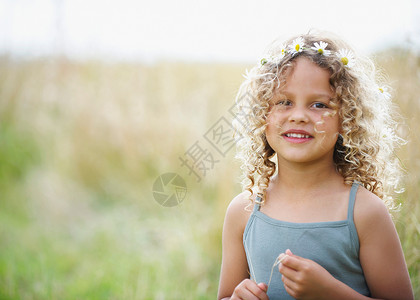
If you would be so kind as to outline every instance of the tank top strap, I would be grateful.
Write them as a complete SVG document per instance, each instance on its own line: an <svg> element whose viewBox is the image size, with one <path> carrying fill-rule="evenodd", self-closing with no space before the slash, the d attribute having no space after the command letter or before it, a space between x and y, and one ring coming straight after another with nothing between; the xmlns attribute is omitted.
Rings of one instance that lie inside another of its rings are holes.
<svg viewBox="0 0 420 300"><path fill-rule="evenodd" d="M258 195L257 193L256 198L254 202L254 205L253 212L259 211L262 203L263 203L262 197L259 193Z"/></svg>
<svg viewBox="0 0 420 300"><path fill-rule="evenodd" d="M360 184L359 182L355 181L354 181L351 188L349 197L348 212L347 222L348 222L352 243L357 254L358 252L359 254L360 247L358 235L356 227L354 221L354 208L356 196L357 191Z"/></svg>
<svg viewBox="0 0 420 300"><path fill-rule="evenodd" d="M354 207L356 195L359 186L359 182L357 182L355 181L352 185L350 192L349 198L348 209L347 219L352 222L353 222Z"/></svg>

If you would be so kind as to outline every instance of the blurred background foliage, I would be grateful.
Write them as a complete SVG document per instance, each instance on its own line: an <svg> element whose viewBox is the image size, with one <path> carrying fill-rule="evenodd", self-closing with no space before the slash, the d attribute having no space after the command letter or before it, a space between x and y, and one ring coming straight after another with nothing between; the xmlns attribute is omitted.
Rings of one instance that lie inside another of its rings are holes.
<svg viewBox="0 0 420 300"><path fill-rule="evenodd" d="M112 63L100 61L69 61L63 58L50 58L22 61L3 56L0 60L0 299L212 299L216 297L221 258L221 233L225 210L231 199L241 191L239 163L234 159L234 147L225 156L217 156L218 161L200 182L181 167L179 158L197 141L204 144L203 136L220 117L227 116L246 68L251 66L230 64L180 63L165 61L149 65L130 63ZM387 73L406 124L402 129L410 142L398 152L407 171L406 190L401 196L402 209L394 215L416 296L420 299L420 206L419 202L420 180L420 122L420 57L412 52L394 48L374 55L375 62ZM159 205L152 197L153 181L164 172L177 172L187 181L187 196L180 205L170 208Z"/></svg>

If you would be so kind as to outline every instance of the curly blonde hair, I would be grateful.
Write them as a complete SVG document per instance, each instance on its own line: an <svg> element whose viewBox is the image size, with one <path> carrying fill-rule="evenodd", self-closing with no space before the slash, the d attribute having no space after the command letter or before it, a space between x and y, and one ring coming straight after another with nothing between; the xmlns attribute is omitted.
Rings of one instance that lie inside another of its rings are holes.
<svg viewBox="0 0 420 300"><path fill-rule="evenodd" d="M355 52L345 42L329 33L311 32L300 36L307 48L297 53L288 53L281 59L263 60L261 64L248 71L236 97L237 114L233 122L237 135L237 158L242 159L243 180L242 182L244 189L252 193L255 186L264 197L271 178L275 173L277 166L273 159L276 153L267 142L265 131L267 125L266 118L270 108L270 102L276 90L284 85L287 75L293 68L297 58L304 57L330 72L330 82L335 94L334 102L341 122L341 131L335 147L334 160L337 170L349 185L357 181L367 189L381 198L390 209L395 208L393 198L394 194L400 190L399 186L402 169L394 150L405 141L397 133L399 116L396 108L389 98L380 93L379 86L384 86L384 77L378 72L370 59L361 56L354 59L354 64L350 67L344 65L336 53L343 48ZM267 57L282 57L282 45L290 45L296 36L281 44L276 40L269 48ZM327 49L331 51L331 55L322 55L309 47L320 41L328 43Z"/></svg>

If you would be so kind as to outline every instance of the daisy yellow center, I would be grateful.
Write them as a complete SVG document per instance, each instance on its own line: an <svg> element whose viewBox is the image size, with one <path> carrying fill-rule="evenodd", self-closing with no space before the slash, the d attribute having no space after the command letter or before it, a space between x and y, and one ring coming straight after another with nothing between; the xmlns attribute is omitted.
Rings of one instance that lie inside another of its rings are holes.
<svg viewBox="0 0 420 300"><path fill-rule="evenodd" d="M379 88L379 91L382 93L385 91L381 88Z"/></svg>
<svg viewBox="0 0 420 300"><path fill-rule="evenodd" d="M285 49L282 49L281 52L282 55L286 54L285 53Z"/></svg>
<svg viewBox="0 0 420 300"><path fill-rule="evenodd" d="M341 60L344 65L347 65L349 61L347 57L342 57Z"/></svg>
<svg viewBox="0 0 420 300"><path fill-rule="evenodd" d="M321 48L320 47L317 51L319 52L317 53L323 54L324 50Z"/></svg>
<svg viewBox="0 0 420 300"><path fill-rule="evenodd" d="M298 51L299 51L300 47L300 45L298 44L295 45L295 50Z"/></svg>

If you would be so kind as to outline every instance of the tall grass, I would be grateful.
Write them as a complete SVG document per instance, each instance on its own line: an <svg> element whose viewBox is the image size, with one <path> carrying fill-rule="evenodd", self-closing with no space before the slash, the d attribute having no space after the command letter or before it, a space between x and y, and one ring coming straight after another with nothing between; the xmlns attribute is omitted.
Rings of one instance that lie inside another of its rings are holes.
<svg viewBox="0 0 420 300"><path fill-rule="evenodd" d="M16 61L3 56L0 64L0 299L214 299L217 291L221 254L221 231L225 210L231 198L240 191L238 163L233 159L233 149L224 157L219 155L203 140L203 135L222 116L227 116L246 66L215 64L187 64L164 62L152 65L106 63L98 61L78 62L50 59L31 61ZM420 107L419 88L420 60L409 52L398 56L380 52L376 59L389 75L396 88L396 98L409 128L410 143L402 150L400 156L407 169L407 188L401 199L402 209L395 217L416 295L420 298L420 206L417 201L420 183L419 125L416 120ZM175 171L187 181L188 195L180 205L170 208L159 205L152 197L152 186L158 175ZM199 183L178 160L196 140L219 160Z"/></svg>
<svg viewBox="0 0 420 300"><path fill-rule="evenodd" d="M383 53L379 53L376 59L378 63L389 76L389 79L395 89L395 100L401 110L404 121L402 129L406 136L408 144L402 148L398 154L406 171L406 175L404 179L406 189L399 200L401 201L401 210L395 214L395 221L406 259L415 294L415 299L420 299L420 205L419 201L420 183L420 152L418 151L420 144L420 125L418 118L420 111L420 56L416 55L415 53L398 49L392 49Z"/></svg>

